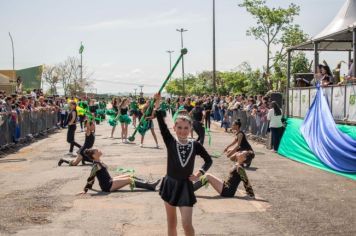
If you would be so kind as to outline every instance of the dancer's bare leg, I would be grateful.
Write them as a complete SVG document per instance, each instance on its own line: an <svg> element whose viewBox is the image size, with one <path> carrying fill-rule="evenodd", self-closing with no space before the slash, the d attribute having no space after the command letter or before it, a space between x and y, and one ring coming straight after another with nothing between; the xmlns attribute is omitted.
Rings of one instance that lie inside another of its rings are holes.
<svg viewBox="0 0 356 236"><path fill-rule="evenodd" d="M173 206L166 202L164 202L165 204L165 206L167 218L168 236L177 236L177 222L176 207Z"/></svg>

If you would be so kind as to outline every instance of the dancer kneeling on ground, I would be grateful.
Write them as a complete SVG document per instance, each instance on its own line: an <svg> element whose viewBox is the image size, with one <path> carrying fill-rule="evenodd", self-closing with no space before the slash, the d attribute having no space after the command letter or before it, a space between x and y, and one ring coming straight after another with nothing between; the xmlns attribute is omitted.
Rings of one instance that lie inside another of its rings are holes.
<svg viewBox="0 0 356 236"><path fill-rule="evenodd" d="M83 145L79 150L77 154L77 156L75 160L67 160L63 158L60 159L58 163L58 167L62 165L62 163L66 163L70 166L77 166L81 161L83 166L87 163L85 162L93 163L93 161L84 154L84 151L93 147L95 140L95 122L86 120L85 123L86 128L85 135L85 141Z"/></svg>
<svg viewBox="0 0 356 236"><path fill-rule="evenodd" d="M192 122L189 116L184 116L178 115L175 121L174 128L177 138L174 138L170 132L164 120L162 112L158 110L159 108L161 98L160 94L155 94L155 107L157 119L161 133L167 149L167 175L163 178L159 193L161 197L164 201L166 210L168 227L168 236L177 235L177 222L176 207L179 207L181 215L185 235L194 235L194 230L192 222L193 205L197 202L194 193L192 180L198 178L208 170L212 164L212 160L211 157L202 145L197 141L188 139L192 129ZM193 174L195 158L196 154L200 156L204 159L204 164L199 171Z"/></svg>
<svg viewBox="0 0 356 236"><path fill-rule="evenodd" d="M253 189L249 181L246 173L242 165L249 155L251 155L251 151L242 151L235 154L232 160L236 162L231 170L230 170L228 179L224 181L221 180L215 176L207 172L204 176L195 179L198 181L194 183L194 191L199 189L208 183L210 183L217 192L223 197L234 197L240 182L242 181L247 194L249 197L253 198L255 197Z"/></svg>
<svg viewBox="0 0 356 236"><path fill-rule="evenodd" d="M248 141L244 132L240 130L241 126L241 123L239 119L237 121L233 122L232 128L233 132L235 132L236 136L232 143L227 146L224 150L224 152L228 158L238 159L233 155L238 155L239 152L244 151L250 151L249 154L246 159L241 165L248 168L251 164L252 160L255 156L252 148Z"/></svg>
<svg viewBox="0 0 356 236"><path fill-rule="evenodd" d="M116 176L112 178L109 173L106 165L99 159L102 155L101 151L97 149L88 149L84 151L84 154L93 160L93 166L89 178L87 179L87 183L84 188L84 191L80 194L85 194L90 188L91 190L95 180L95 177L97 177L100 187L103 192L112 192L117 190L127 185L130 185L131 189L136 188L141 188L149 190L154 191L156 187L160 181L160 179L151 183L145 180L130 175L126 175Z"/></svg>

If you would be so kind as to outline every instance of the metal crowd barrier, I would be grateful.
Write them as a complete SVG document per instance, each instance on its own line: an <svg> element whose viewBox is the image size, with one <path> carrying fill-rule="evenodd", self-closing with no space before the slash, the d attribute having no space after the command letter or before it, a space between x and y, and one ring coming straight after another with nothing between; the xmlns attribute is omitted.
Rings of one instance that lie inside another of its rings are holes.
<svg viewBox="0 0 356 236"><path fill-rule="evenodd" d="M233 109L232 114L230 110L230 114L229 118L230 128L232 124L236 120L240 119L241 125L241 130L245 132L247 132L253 135L259 136L263 138L265 138L267 134L268 125L268 121L266 119L265 121L261 120L260 116L256 115L257 116L252 116L250 112L243 110L234 110ZM219 123L221 122L220 120Z"/></svg>
<svg viewBox="0 0 356 236"><path fill-rule="evenodd" d="M0 148L14 143L25 139L28 137L36 136L42 133L57 127L58 121L58 114L56 111L44 110L38 111L21 111L16 124L16 119L12 115L2 114L0 116Z"/></svg>

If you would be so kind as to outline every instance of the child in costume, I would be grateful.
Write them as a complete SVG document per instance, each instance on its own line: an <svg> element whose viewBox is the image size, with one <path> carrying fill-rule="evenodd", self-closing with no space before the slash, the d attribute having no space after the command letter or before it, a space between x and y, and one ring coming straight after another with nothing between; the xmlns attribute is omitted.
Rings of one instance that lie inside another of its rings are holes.
<svg viewBox="0 0 356 236"><path fill-rule="evenodd" d="M77 116L76 103L72 101L70 104L70 111L67 118L68 122L67 141L69 144L70 142L70 147L68 155L69 155L73 156L73 152L74 146L81 148L81 146L77 143L75 141L75 133L77 126L76 128Z"/></svg>
<svg viewBox="0 0 356 236"><path fill-rule="evenodd" d="M119 114L119 104L121 103L121 99L113 98L112 103L112 109L107 111L107 116L108 114L109 118L108 122L111 127L112 125L112 129L110 138L113 138L113 136L115 129L117 125L117 118Z"/></svg>
<svg viewBox="0 0 356 236"><path fill-rule="evenodd" d="M239 119L233 123L232 128L233 132L235 132L236 136L232 143L227 146L224 150L224 152L229 159L234 158L236 159L235 155L239 156L239 153L243 151L250 151L250 155L247 155L247 157L241 165L245 167L250 167L252 160L255 156L255 155L252 148L247 139L245 134L241 129L240 131L241 125L241 123Z"/></svg>
<svg viewBox="0 0 356 236"><path fill-rule="evenodd" d="M132 117L133 125L136 129L136 121L139 116L139 111L138 102L137 104L136 98L133 98L130 104L130 114Z"/></svg>
<svg viewBox="0 0 356 236"><path fill-rule="evenodd" d="M89 149L93 147L95 140L95 123L92 121L90 121L86 120L85 123L86 128L85 135L85 141L83 145L79 150L77 154L77 156L75 160L71 160L69 161L63 158L60 159L58 163L58 166L61 166L63 162L69 164L69 166L77 166L81 161L84 166L86 161L92 163L92 160L85 155L84 153L86 149Z"/></svg>
<svg viewBox="0 0 356 236"><path fill-rule="evenodd" d="M203 146L204 144L205 134L205 130L203 126L204 114L204 110L202 106L202 102L199 100L191 112L191 116L193 120L193 129L198 135L197 141L199 141Z"/></svg>
<svg viewBox="0 0 356 236"><path fill-rule="evenodd" d="M167 149L167 173L162 182L159 193L165 204L168 226L168 235L177 235L176 227L177 223L176 208L178 207L182 217L183 227L186 235L194 235L194 229L192 223L193 206L196 202L192 181L198 180L200 176L205 174L212 164L212 160L211 157L202 145L198 142L194 140L188 139L192 128L192 122L189 116L184 115L180 115L176 117L174 128L177 138L174 138L170 132L164 120L163 114L159 110L160 98L161 98L160 94L155 94L155 106L157 118L161 133ZM205 163L200 169L193 174L195 158L196 154L202 157Z"/></svg>
<svg viewBox="0 0 356 236"><path fill-rule="evenodd" d="M242 180L248 197L255 198L254 192L243 166L244 161L248 158L249 155L253 154L253 151L242 151L232 157L231 160L236 162L233 167L229 172L229 176L224 182L215 176L209 173L207 173L203 176L196 182L194 184L194 191L196 191L208 183L212 185L215 190L223 197L234 197L238 187Z"/></svg>
<svg viewBox="0 0 356 236"><path fill-rule="evenodd" d="M141 140L140 147L142 148L143 146L144 138L147 131L150 130L153 137L155 141L157 150L159 147L157 137L154 130L154 125L153 120L155 117L154 113L153 112L150 116L146 117L146 121L142 123L138 129L138 131L141 135ZM143 106L142 110L142 114L146 114L145 113L149 106L150 102L150 100L147 100L145 105Z"/></svg>
<svg viewBox="0 0 356 236"><path fill-rule="evenodd" d="M79 194L86 194L89 189L92 189L95 180L95 176L98 179L100 187L103 192L112 192L117 190L129 184L133 188L141 188L149 190L154 191L160 180L153 182L152 183L138 178L134 176L126 175L116 176L112 178L109 173L105 164L101 160L102 152L97 149L88 149L83 152L87 156L93 161L93 166L89 178L87 179L87 183L84 188L84 191Z"/></svg>
<svg viewBox="0 0 356 236"><path fill-rule="evenodd" d="M131 120L129 116L128 115L128 110L129 100L126 98L124 98L119 106L119 115L118 120L120 121L122 130L121 131L121 138L123 143L128 143L127 139L128 135L128 126L131 122Z"/></svg>

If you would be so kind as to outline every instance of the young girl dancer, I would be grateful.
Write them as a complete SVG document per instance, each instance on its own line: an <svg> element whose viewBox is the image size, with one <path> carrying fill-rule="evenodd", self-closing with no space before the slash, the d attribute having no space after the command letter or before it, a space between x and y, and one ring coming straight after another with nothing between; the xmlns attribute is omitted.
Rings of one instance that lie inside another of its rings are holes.
<svg viewBox="0 0 356 236"><path fill-rule="evenodd" d="M121 103L119 107L119 111L120 113L119 118L118 118L121 124L121 129L122 127L121 134L121 138L123 143L128 143L127 139L128 133L128 126L131 122L131 120L129 116L128 115L128 110L129 100L126 98L124 98Z"/></svg>
<svg viewBox="0 0 356 236"><path fill-rule="evenodd" d="M170 132L164 120L162 113L158 109L157 114L157 118L161 133L167 149L167 175L163 178L159 193L164 201L166 210L168 226L168 236L177 235L177 231L176 228L177 224L176 207L179 207L181 215L184 230L186 235L194 235L194 229L192 223L192 219L193 205L197 202L194 193L192 181L204 174L209 169L212 164L212 159L203 146L197 141L188 139L192 128L192 122L188 116L178 116L175 122L174 128L177 138L174 138ZM193 174L194 164L196 155L200 155L204 160L204 164L200 169L200 170ZM161 97L160 94L155 94L155 109L157 110L159 107Z"/></svg>
<svg viewBox="0 0 356 236"><path fill-rule="evenodd" d="M117 125L116 117L118 116L119 112L119 103L121 103L121 99L119 97L119 101L117 98L113 98L112 103L112 110L115 111L115 118L114 118L111 120L109 120L109 123L112 127L111 135L110 138L113 138L113 136L115 129Z"/></svg>
<svg viewBox="0 0 356 236"><path fill-rule="evenodd" d="M236 162L231 170L230 170L228 179L224 181L221 180L215 176L209 173L207 173L199 179L197 177L197 182L194 183L194 191L199 189L206 184L210 183L217 192L223 197L234 197L240 182L242 181L247 194L249 197L253 198L255 197L253 189L250 183L246 173L242 165L247 158L248 160L249 155L253 155L253 152L249 151L240 151L231 159Z"/></svg>
<svg viewBox="0 0 356 236"><path fill-rule="evenodd" d="M116 176L112 178L109 173L105 164L101 160L102 152L97 149L88 149L84 151L84 154L90 158L94 163L89 177L83 191L79 194L86 194L89 189L92 189L96 176L100 186L103 192L112 192L117 190L129 184L131 187L147 189L148 190L154 191L160 180L153 182L152 183L138 178L134 176L126 175Z"/></svg>
<svg viewBox="0 0 356 236"><path fill-rule="evenodd" d="M85 140L84 144L79 150L77 156L75 160L71 160L69 161L63 158L60 159L58 163L58 166L61 166L63 162L69 164L69 166L77 166L81 161L84 166L86 161L92 163L92 160L87 157L84 153L85 150L93 147L95 140L95 123L92 121L89 122L87 119L85 122L86 129L85 136Z"/></svg>
<svg viewBox="0 0 356 236"><path fill-rule="evenodd" d="M154 128L153 120L155 117L155 115L154 114L150 115L152 116L146 117L148 124L145 131L141 133L141 141L140 146L142 149L143 145L145 134L148 130L150 130L152 135L154 139L156 144L156 148L158 149L159 147L157 137L155 133ZM146 111L149 106L150 102L150 100L147 100L145 105L144 106L142 110L142 114L145 114Z"/></svg>
<svg viewBox="0 0 356 236"><path fill-rule="evenodd" d="M232 126L232 130L236 133L236 137L231 144L228 145L224 150L224 152L228 158L232 159L230 158L236 159L235 155L239 155L239 152L244 151L250 151L251 154L247 156L246 160L241 164L246 167L250 167L252 160L255 156L252 148L248 141L244 132L240 130L241 126L241 123L239 119L238 120L234 122Z"/></svg>
<svg viewBox="0 0 356 236"><path fill-rule="evenodd" d="M135 97L133 98L132 99L132 100L130 104L130 114L132 117L133 125L136 129L136 120L139 116L139 109L138 104Z"/></svg>
<svg viewBox="0 0 356 236"><path fill-rule="evenodd" d="M191 115L193 119L193 129L198 135L197 141L199 141L203 146L204 144L205 134L205 130L203 126L203 121L204 117L203 112L204 111L202 107L201 108L202 102L200 101L201 100L197 101L196 105L191 112Z"/></svg>
<svg viewBox="0 0 356 236"><path fill-rule="evenodd" d="M81 148L81 146L77 143L75 141L75 135L77 118L76 103L72 101L70 104L70 111L68 117L68 125L67 138L67 142L70 143L70 147L68 155L69 155L73 156L73 152L74 146Z"/></svg>

